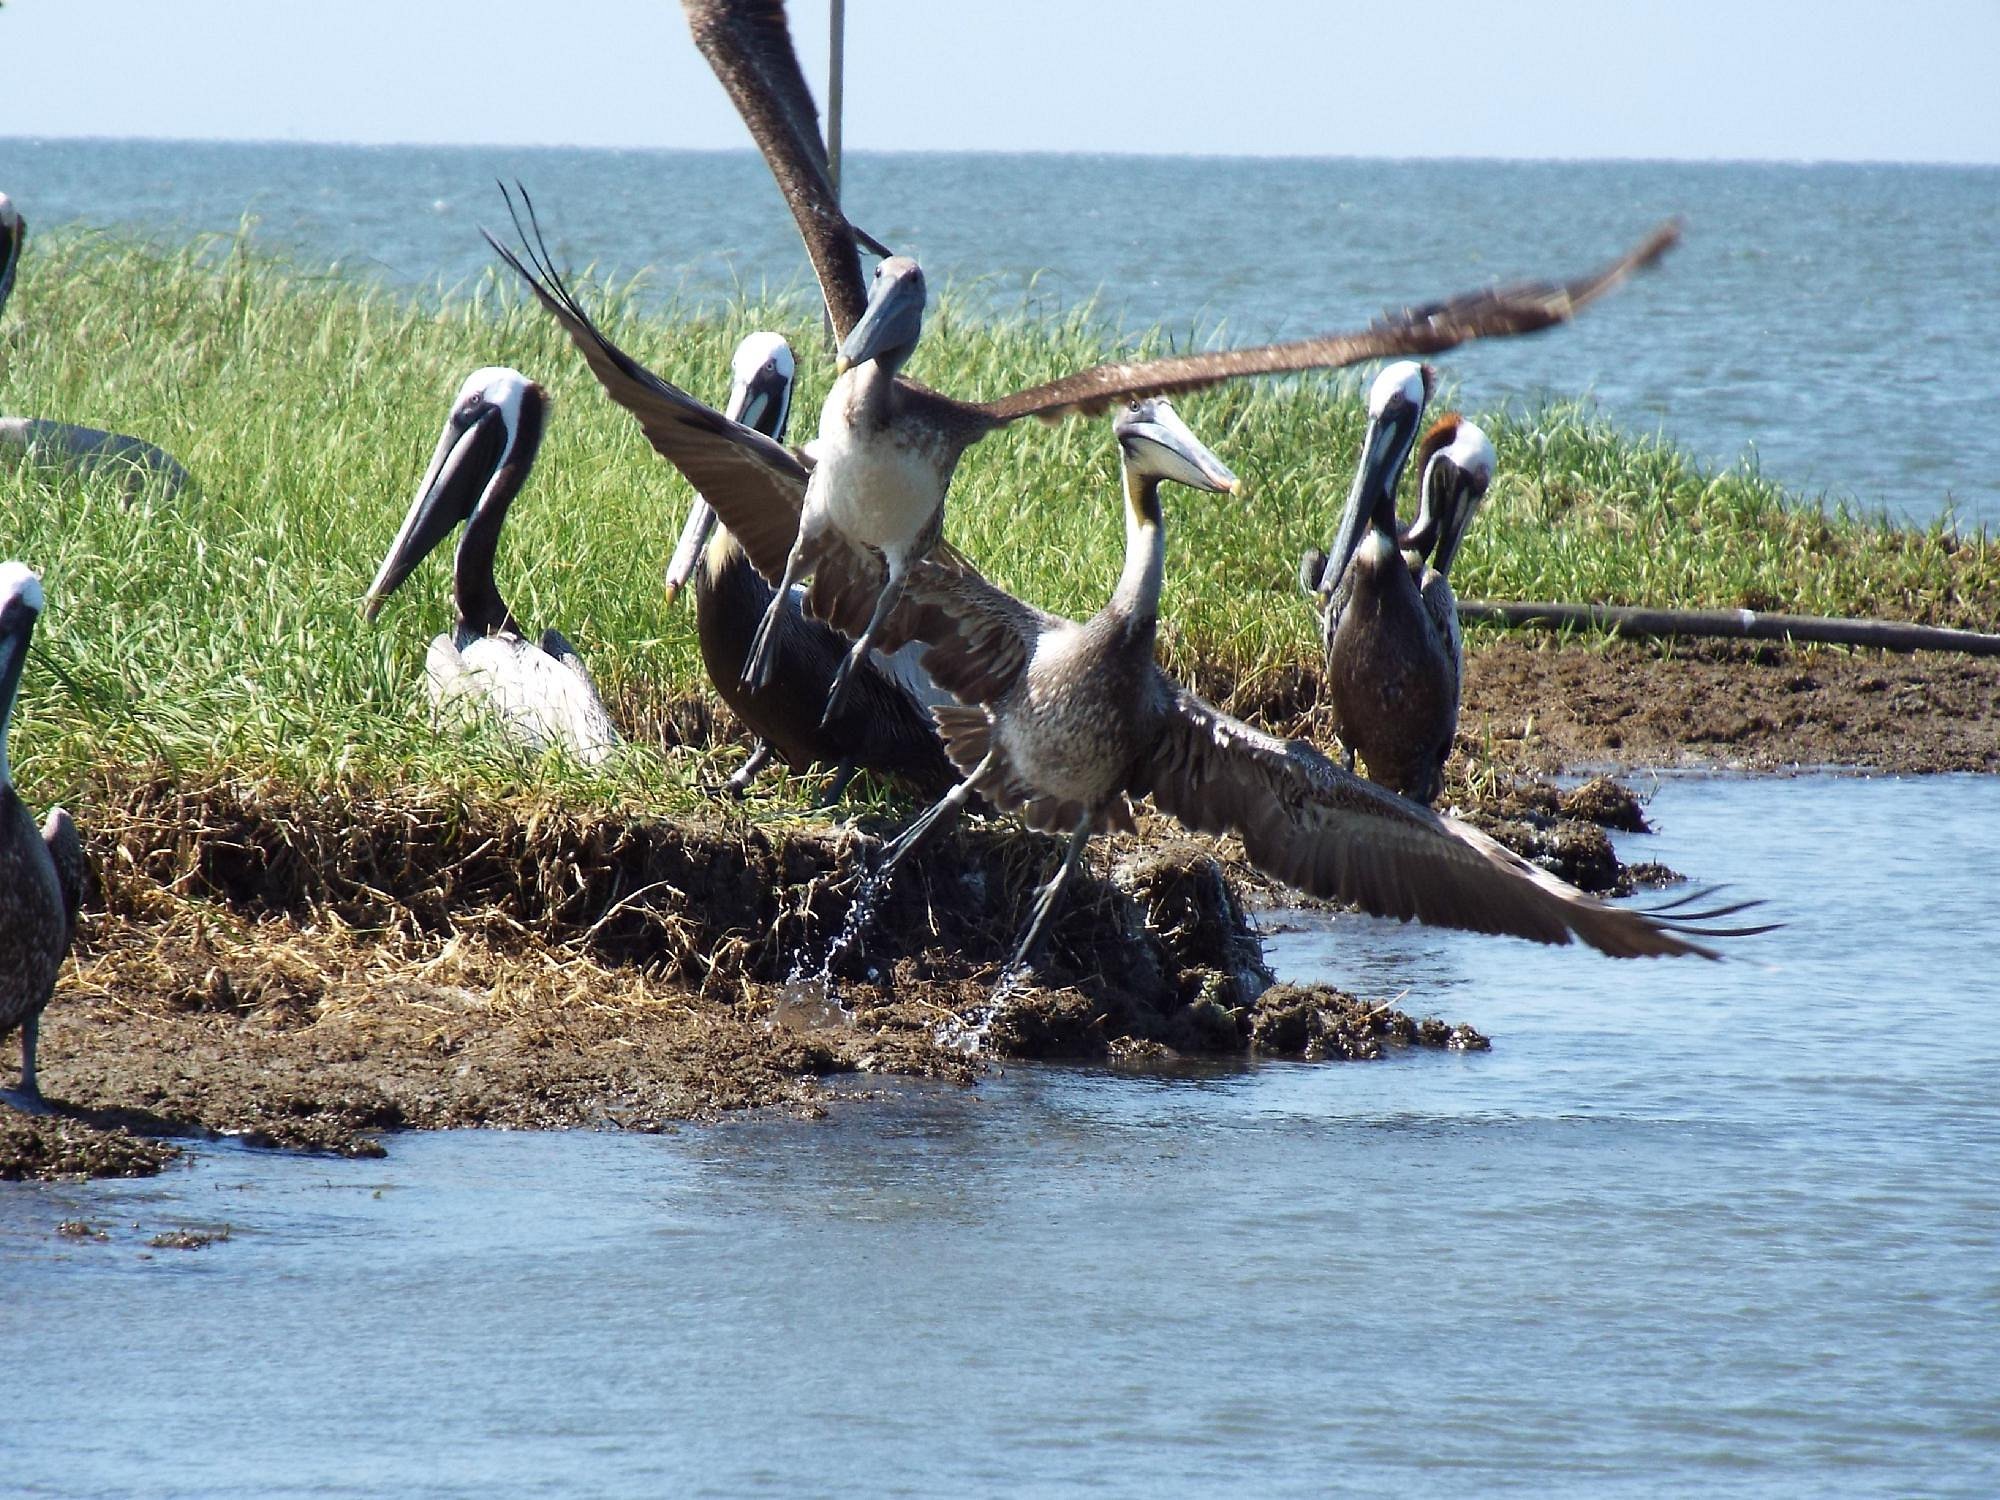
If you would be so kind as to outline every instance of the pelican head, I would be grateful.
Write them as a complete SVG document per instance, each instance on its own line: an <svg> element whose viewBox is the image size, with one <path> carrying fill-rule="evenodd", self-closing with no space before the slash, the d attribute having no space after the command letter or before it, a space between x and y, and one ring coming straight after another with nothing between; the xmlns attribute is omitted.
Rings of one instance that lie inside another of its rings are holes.
<svg viewBox="0 0 2000 1500"><path fill-rule="evenodd" d="M780 334L765 331L751 334L739 343L732 360L732 383L726 414L729 418L781 442L787 427L796 370L793 352ZM691 577L718 517L712 507L697 494L665 577L665 592L669 605Z"/></svg>
<svg viewBox="0 0 2000 1500"><path fill-rule="evenodd" d="M1387 531L1389 552L1396 552L1396 490L1416 437L1424 407L1434 386L1434 371L1414 361L1397 361L1382 369L1371 385L1368 403L1368 420L1361 456L1332 551L1322 571L1319 590L1329 594L1363 550L1363 543L1374 530ZM1371 567L1379 563L1381 548L1370 545L1366 562Z"/></svg>
<svg viewBox="0 0 2000 1500"><path fill-rule="evenodd" d="M1243 483L1192 433L1165 397L1157 397L1130 403L1113 423L1126 467L1140 477L1156 481L1169 480L1206 491L1239 494Z"/></svg>
<svg viewBox="0 0 2000 1500"><path fill-rule="evenodd" d="M398 534L365 598L363 616L372 622L385 599L450 532L484 506L503 510L518 490L539 444L548 400L540 386L512 368L490 367L475 371L461 386L430 464Z"/></svg>
<svg viewBox="0 0 2000 1500"><path fill-rule="evenodd" d="M6 194L0 192L0 311L3 311L13 286L25 236L25 222Z"/></svg>
<svg viewBox="0 0 2000 1500"><path fill-rule="evenodd" d="M880 359L891 369L899 368L913 350L920 336L926 296L923 274L916 260L907 256L893 256L878 263L865 311L839 347L836 363L837 374L871 360Z"/></svg>
<svg viewBox="0 0 2000 1500"><path fill-rule="evenodd" d="M34 624L45 606L39 577L21 561L0 562L0 785L10 781L6 755L7 732Z"/></svg>
<svg viewBox="0 0 2000 1500"><path fill-rule="evenodd" d="M1495 469L1495 449L1482 428L1453 414L1441 420L1426 435L1421 450L1421 507L1412 538L1428 526L1435 530L1435 546L1430 557L1432 569L1446 576L1464 535L1488 491Z"/></svg>
<svg viewBox="0 0 2000 1500"><path fill-rule="evenodd" d="M775 439L782 440L787 427L796 367L794 356L786 340L776 332L761 331L748 336L738 345L732 360L732 384L726 416Z"/></svg>
<svg viewBox="0 0 2000 1500"><path fill-rule="evenodd" d="M1371 385L1368 407L1368 428L1357 482L1370 502L1369 513L1380 525L1386 514L1388 531L1395 531L1394 510L1396 488L1413 446L1424 409L1434 386L1434 373L1429 366L1405 360L1385 366Z"/></svg>

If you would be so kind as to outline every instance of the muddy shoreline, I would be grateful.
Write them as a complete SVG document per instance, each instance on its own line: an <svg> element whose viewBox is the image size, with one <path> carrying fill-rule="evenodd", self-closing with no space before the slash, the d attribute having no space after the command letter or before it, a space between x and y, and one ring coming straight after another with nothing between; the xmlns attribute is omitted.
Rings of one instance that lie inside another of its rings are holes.
<svg viewBox="0 0 2000 1500"><path fill-rule="evenodd" d="M985 1057L1072 1057L1147 1068L1193 1054L1363 1060L1399 1046L1485 1046L1476 1030L1335 992L1271 985L1245 908L1298 901L1244 870L1229 844L1186 838L1167 819L1144 818L1139 836L1105 841L1058 919L1037 981L991 1012L990 985L1055 846L1002 820L966 825L898 880L870 945L836 972L836 1004L819 985L791 982L798 953L825 953L880 829L821 823L684 827L546 808L470 807L417 792L310 798L251 784L191 787L168 775L123 773L93 789L84 821L97 874L77 946L42 1028L43 1086L60 1113L36 1120L0 1107L0 1176L131 1175L160 1169L188 1139L225 1131L273 1147L373 1155L400 1128L658 1128L752 1106L818 1111L828 1076L873 1071L971 1080L980 1065L961 1048L975 1029ZM1617 863L1603 829L1643 823L1636 801L1607 782L1563 788L1537 778L1582 767L1780 770L1831 765L1894 773L2000 770L2000 669L1990 662L1722 643L1692 649L1486 636L1472 643L1460 747L1447 797L1483 827L1584 886L1623 893L1671 874ZM1237 684L1232 704L1275 728L1323 737L1316 682Z"/></svg>

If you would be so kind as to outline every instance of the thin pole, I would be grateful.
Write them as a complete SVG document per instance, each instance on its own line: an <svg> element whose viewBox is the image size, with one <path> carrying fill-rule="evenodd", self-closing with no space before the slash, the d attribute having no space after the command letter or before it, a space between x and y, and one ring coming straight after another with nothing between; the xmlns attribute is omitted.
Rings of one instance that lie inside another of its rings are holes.
<svg viewBox="0 0 2000 1500"><path fill-rule="evenodd" d="M830 39L828 101L826 142L830 176L837 203L841 178L845 0L830 0Z"/></svg>

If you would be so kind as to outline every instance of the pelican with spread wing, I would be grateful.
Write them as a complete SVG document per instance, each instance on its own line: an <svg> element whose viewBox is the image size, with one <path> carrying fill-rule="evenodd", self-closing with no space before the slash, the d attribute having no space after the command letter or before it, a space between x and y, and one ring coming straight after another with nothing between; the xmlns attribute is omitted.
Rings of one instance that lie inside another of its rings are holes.
<svg viewBox="0 0 2000 1500"><path fill-rule="evenodd" d="M932 706L950 701L917 664L922 645L914 642L893 654L871 652L855 679L853 693L839 711L821 722L828 689L849 645L827 626L804 615L801 588L784 598L778 619L777 666L768 685L753 689L742 682L744 661L775 594L715 510L697 493L666 576L669 600L692 580L700 646L706 670L718 693L759 740L750 757L729 779L729 788L740 795L774 754L800 773L820 762L837 768L822 796L822 806L837 801L857 768L902 778L927 797L936 797L957 779L929 713ZM726 417L782 443L785 434L796 367L790 346L777 333L759 332L744 338L734 355Z"/></svg>
<svg viewBox="0 0 2000 1500"><path fill-rule="evenodd" d="M832 621L855 641L828 697L830 714L892 609L913 561L933 553L941 537L946 493L962 453L985 436L1022 418L1101 413L1143 396L1181 394L1247 376L1341 367L1379 358L1440 352L1474 338L1526 333L1556 325L1660 257L1678 236L1668 225L1600 272L1569 281L1488 290L1394 313L1370 329L1259 347L1103 365L991 400L962 401L901 376L919 341L926 301L924 275L914 258L891 254L864 284L859 251L884 249L850 223L838 207L812 97L796 58L781 0L683 0L693 37L733 100L786 197L811 259L838 342L837 378L824 403L794 544L774 579L780 594L830 563L844 575L843 554L867 551L882 558L881 585L863 614ZM779 605L774 601L743 675L751 686L768 679ZM821 618L832 618L817 587L807 604Z"/></svg>

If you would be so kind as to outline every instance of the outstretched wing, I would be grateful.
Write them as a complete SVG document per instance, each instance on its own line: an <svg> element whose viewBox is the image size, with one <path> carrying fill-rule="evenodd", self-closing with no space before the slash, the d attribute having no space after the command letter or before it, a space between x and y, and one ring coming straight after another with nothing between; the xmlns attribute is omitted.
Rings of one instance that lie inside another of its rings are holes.
<svg viewBox="0 0 2000 1500"><path fill-rule="evenodd" d="M1156 395L1175 395L1247 376L1343 367L1372 359L1431 355L1475 339L1526 334L1560 324L1662 256L1680 237L1677 222L1660 226L1631 252L1591 275L1559 283L1535 282L1485 290L1389 314L1366 330L1269 345L1133 363L1108 363L976 406L999 423L1034 415L1051 420L1070 413L1097 414L1120 402Z"/></svg>
<svg viewBox="0 0 2000 1500"><path fill-rule="evenodd" d="M816 108L794 51L782 0L683 0L692 36L748 127L792 211L822 291L837 339L844 338L865 309L867 288L856 243L863 239L878 253L888 253L850 224L839 209Z"/></svg>
<svg viewBox="0 0 2000 1500"><path fill-rule="evenodd" d="M627 355L595 326L553 264L524 190L528 224L515 213L515 224L532 269L487 231L481 232L506 263L527 282L540 302L561 323L610 397L633 414L656 451L673 463L736 535L760 570L775 583L796 536L808 472L794 452L756 430L734 421L667 382Z"/></svg>
<svg viewBox="0 0 2000 1500"><path fill-rule="evenodd" d="M1256 867L1314 895L1348 901L1375 915L1564 945L1577 938L1609 956L1720 955L1692 939L1749 935L1769 927L1718 928L1711 923L1752 903L1693 910L1685 902L1649 911L1617 906L1581 892L1456 819L1440 815L1344 771L1307 743L1264 735L1181 689L1173 701L1168 727L1145 773L1154 801L1196 831L1237 834Z"/></svg>

